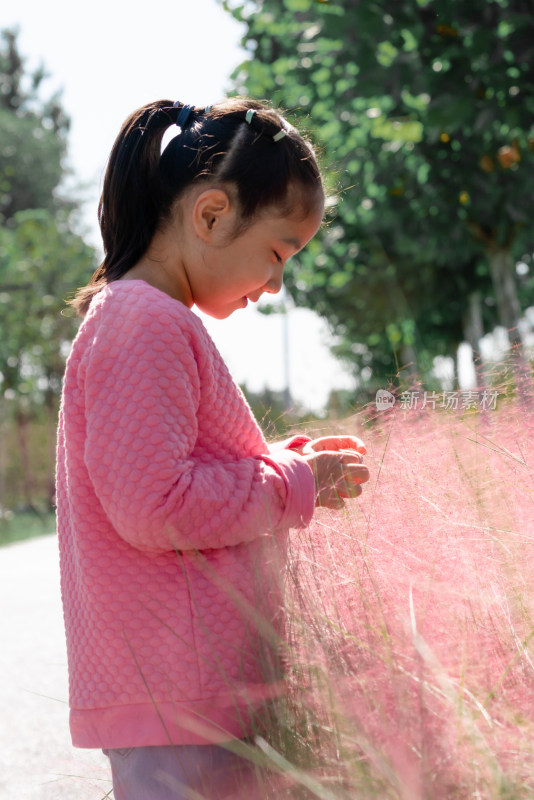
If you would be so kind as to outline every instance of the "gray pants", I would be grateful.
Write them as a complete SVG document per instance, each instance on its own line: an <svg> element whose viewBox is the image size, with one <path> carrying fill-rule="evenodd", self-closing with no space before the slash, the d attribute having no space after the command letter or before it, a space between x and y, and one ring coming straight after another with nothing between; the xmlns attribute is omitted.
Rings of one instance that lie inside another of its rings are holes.
<svg viewBox="0 0 534 800"><path fill-rule="evenodd" d="M262 800L261 781L254 765L223 748L215 745L183 745L179 746L165 746L143 747L104 751L110 758L115 800Z"/></svg>

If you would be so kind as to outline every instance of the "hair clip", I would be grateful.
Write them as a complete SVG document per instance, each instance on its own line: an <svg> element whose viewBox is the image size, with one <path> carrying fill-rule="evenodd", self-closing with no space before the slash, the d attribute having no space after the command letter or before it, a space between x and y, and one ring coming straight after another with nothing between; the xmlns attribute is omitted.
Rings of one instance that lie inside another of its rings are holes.
<svg viewBox="0 0 534 800"><path fill-rule="evenodd" d="M279 141L289 134L284 128L281 128L272 138L275 143ZM250 125L252 121L254 114L256 114L256 110L252 109L247 109L245 116L245 121Z"/></svg>
<svg viewBox="0 0 534 800"><path fill-rule="evenodd" d="M273 142L277 142L284 138L284 137L288 135L288 133L285 129L281 128L280 131L273 136Z"/></svg>
<svg viewBox="0 0 534 800"><path fill-rule="evenodd" d="M207 115L208 115L212 107L211 105L207 105L204 109L204 114Z"/></svg>
<svg viewBox="0 0 534 800"><path fill-rule="evenodd" d="M183 130L185 127L191 114L194 110L194 106L182 104L180 101L176 101L173 105L175 107L182 107L179 113L175 124Z"/></svg>

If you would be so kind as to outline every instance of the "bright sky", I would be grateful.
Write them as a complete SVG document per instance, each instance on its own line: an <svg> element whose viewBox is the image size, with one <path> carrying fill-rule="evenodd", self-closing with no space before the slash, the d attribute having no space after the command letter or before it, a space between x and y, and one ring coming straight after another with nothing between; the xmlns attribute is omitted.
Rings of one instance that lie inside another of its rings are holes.
<svg viewBox="0 0 534 800"><path fill-rule="evenodd" d="M63 103L72 120L69 161L77 180L86 186L76 194L84 202L87 240L96 246L100 245L96 214L101 178L110 149L123 121L133 110L150 101L163 98L177 99L196 105L210 104L224 96L231 72L245 57L239 46L241 26L213 0L152 0L148 3L96 0L86 4L67 0L18 0L12 3L4 2L0 11L0 28L19 26L19 47L31 68L43 61L51 76L46 85L46 91L63 88ZM284 387L284 347L283 321L280 315L266 317L250 307L221 322L202 317L236 379L256 392L266 385L278 390ZM326 402L330 389L350 386L351 382L328 352L326 327L307 309L294 309L288 314L290 386L293 397L311 408L320 409Z"/></svg>

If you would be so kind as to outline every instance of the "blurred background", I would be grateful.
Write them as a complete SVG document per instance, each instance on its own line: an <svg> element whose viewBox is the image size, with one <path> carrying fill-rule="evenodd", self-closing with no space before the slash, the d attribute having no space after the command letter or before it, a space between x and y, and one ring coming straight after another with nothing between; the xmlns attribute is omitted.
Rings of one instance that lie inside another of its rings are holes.
<svg viewBox="0 0 534 800"><path fill-rule="evenodd" d="M534 100L534 7L531 0L256 0L152 2L142 14L120 2L95 0L89 8L59 0L43 3L21 0L0 12L0 531L4 541L53 525L55 430L64 362L78 323L65 309L64 299L87 281L102 257L96 212L105 161L124 118L143 103L165 97L201 106L232 92L270 100L311 137L319 150L328 192L326 224L319 234L287 268L286 290L277 305L236 313L227 321L203 320L269 434L281 433L289 424L351 415L374 401L376 390L446 392L513 388L531 381L534 316L533 226Z"/></svg>

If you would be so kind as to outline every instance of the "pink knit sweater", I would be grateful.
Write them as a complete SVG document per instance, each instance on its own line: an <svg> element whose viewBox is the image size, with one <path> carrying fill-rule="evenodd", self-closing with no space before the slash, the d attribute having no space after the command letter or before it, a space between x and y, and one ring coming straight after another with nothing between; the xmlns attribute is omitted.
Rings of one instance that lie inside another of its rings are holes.
<svg viewBox="0 0 534 800"><path fill-rule="evenodd" d="M304 459L290 448L304 439L269 450L245 400L198 317L180 303L140 280L112 283L96 296L74 342L66 368L58 436L57 491L62 590L68 652L72 738L74 746L118 748L148 745L218 741L250 733L251 711L276 688L275 675L265 678L265 666L272 665L280 614L279 578L288 528L307 525L314 511L315 491L312 473Z"/></svg>

